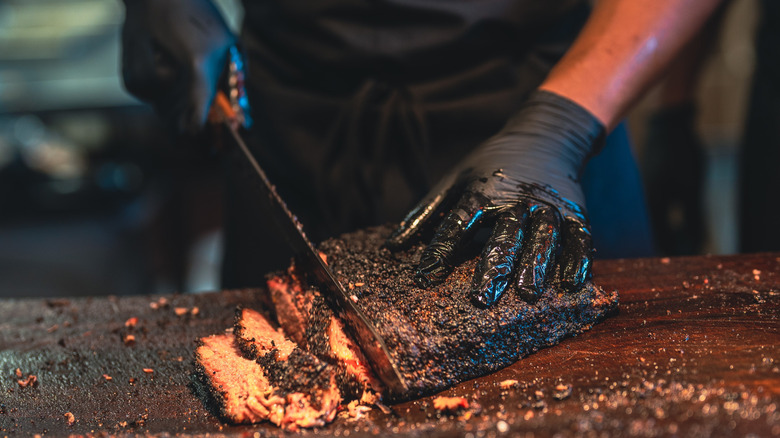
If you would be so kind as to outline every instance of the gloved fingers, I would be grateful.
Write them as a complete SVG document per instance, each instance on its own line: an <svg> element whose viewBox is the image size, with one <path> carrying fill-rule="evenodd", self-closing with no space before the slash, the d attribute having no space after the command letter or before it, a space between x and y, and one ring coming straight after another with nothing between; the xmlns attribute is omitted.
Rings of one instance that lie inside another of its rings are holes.
<svg viewBox="0 0 780 438"><path fill-rule="evenodd" d="M417 204L406 216L401 222L397 229L392 233L385 243L386 247L392 250L399 250L408 247L418 236L423 229L432 222L433 218L438 216L441 211L449 204L454 180L452 177L446 177L435 186L424 199Z"/></svg>
<svg viewBox="0 0 780 438"><path fill-rule="evenodd" d="M591 278L592 274L591 270L593 253L592 238L589 228L584 224L576 220L567 217L564 221L562 232L562 248L559 265L560 267L560 282L562 286L568 290L573 290L582 286L583 283Z"/></svg>
<svg viewBox="0 0 780 438"><path fill-rule="evenodd" d="M488 307L494 304L502 295L513 273L523 238L523 230L529 216L529 209L524 203L520 203L499 216L493 229L493 233L484 248L476 268L472 283L471 298L474 303L481 307Z"/></svg>
<svg viewBox="0 0 780 438"><path fill-rule="evenodd" d="M541 294L549 280L553 277L556 253L560 239L560 233L561 221L559 212L555 208L544 205L535 205L531 209L529 226L526 230L526 238L520 250L519 260L516 279L518 290L522 298L530 302L535 302Z"/></svg>
<svg viewBox="0 0 780 438"><path fill-rule="evenodd" d="M447 214L438 227L430 243L422 253L415 276L415 280L420 287L426 288L441 282L450 272L452 268L452 260L461 244L468 236L487 209L491 207L489 199L477 192L467 191L461 198L452 210Z"/></svg>

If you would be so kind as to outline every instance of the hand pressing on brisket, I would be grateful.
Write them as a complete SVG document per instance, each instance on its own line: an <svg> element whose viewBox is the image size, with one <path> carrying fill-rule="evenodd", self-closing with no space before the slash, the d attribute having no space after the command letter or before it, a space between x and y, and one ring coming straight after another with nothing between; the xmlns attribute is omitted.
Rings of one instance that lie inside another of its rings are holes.
<svg viewBox="0 0 780 438"><path fill-rule="evenodd" d="M429 287L444 281L452 270L458 252L480 226L492 225L492 234L482 252L471 286L471 300L480 307L489 307L499 299L510 281L516 281L517 289L529 301L534 301L548 284L559 281L568 290L576 289L591 277L592 243L579 176L587 160L598 149L606 129L592 114L572 101L550 92L536 91L499 133L476 149L460 163L410 212L386 243L390 249L407 247L424 228L443 216L428 247L423 251L414 279L420 287Z"/></svg>

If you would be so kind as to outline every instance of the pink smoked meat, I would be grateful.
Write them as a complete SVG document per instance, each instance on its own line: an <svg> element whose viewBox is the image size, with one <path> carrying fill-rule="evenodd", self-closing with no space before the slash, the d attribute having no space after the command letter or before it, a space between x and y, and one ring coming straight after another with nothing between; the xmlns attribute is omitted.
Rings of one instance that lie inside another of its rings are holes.
<svg viewBox="0 0 780 438"><path fill-rule="evenodd" d="M241 312L246 326L242 333L250 336L256 345L271 345L265 350L254 347L260 357L256 360L246 357L235 335L216 335L202 338L196 352L197 369L217 404L221 415L231 423L254 423L267 420L276 425L288 430L323 426L334 419L342 399L336 384L335 373L321 370L323 364L311 355L298 349L293 343L281 336L260 313L245 309Z"/></svg>

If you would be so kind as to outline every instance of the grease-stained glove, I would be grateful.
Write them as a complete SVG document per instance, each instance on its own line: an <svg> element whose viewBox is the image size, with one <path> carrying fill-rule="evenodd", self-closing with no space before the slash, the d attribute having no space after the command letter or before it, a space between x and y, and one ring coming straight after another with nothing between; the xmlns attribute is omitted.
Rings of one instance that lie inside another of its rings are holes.
<svg viewBox="0 0 780 438"><path fill-rule="evenodd" d="M125 86L130 93L152 105L167 125L179 134L194 134L200 131L205 124L209 109L216 93L219 79L228 59L228 49L237 41L217 9L209 0L125 0L126 16L122 32L122 70Z"/></svg>
<svg viewBox="0 0 780 438"><path fill-rule="evenodd" d="M493 232L482 252L473 280L472 299L480 307L490 306L498 300L510 281L515 281L525 299L533 302L548 283L561 282L566 287L578 287L591 277L592 243L579 176L588 158L597 152L603 142L605 128L596 118L578 104L551 92L535 91L520 110L499 133L478 147L461 162L410 212L386 243L390 249L398 249L409 245L423 229L444 215L430 243L421 256L415 279L420 286L428 287L444 280L451 271L454 257L480 224L493 224Z"/></svg>

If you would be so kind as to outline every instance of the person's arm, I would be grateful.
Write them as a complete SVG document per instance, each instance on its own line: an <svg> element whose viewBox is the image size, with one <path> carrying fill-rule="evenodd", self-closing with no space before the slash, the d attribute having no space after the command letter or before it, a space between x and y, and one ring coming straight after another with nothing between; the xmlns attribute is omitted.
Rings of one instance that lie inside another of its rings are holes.
<svg viewBox="0 0 780 438"><path fill-rule="evenodd" d="M722 0L599 0L585 27L572 46L550 73L539 88L570 99L589 111L609 129L614 128L632 105L659 77L682 47L697 33Z"/></svg>

